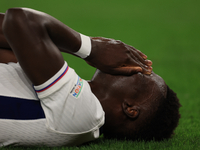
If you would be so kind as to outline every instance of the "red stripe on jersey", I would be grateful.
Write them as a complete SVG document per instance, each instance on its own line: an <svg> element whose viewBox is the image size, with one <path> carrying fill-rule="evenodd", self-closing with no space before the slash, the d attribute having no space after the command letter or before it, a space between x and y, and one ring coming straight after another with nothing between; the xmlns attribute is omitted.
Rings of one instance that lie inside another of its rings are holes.
<svg viewBox="0 0 200 150"><path fill-rule="evenodd" d="M46 87L40 90L34 90L38 93L42 92L48 89L60 80L67 72L69 68L69 66L67 66L67 68L65 70L56 80Z"/></svg>

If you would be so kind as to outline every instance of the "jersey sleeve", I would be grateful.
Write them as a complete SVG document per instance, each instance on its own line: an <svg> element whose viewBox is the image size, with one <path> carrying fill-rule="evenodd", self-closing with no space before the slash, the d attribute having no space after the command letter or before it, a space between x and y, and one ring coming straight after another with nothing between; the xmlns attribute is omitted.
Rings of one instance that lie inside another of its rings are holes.
<svg viewBox="0 0 200 150"><path fill-rule="evenodd" d="M50 131L62 134L80 134L91 133L89 138L94 139L99 138L99 129L104 123L104 112L100 103L96 97L92 92L88 83L77 75L74 70L69 67L65 61L65 63L62 68L50 79L41 85L38 86L34 86L36 92L41 102L42 107L45 113L46 119L47 120L46 125Z"/></svg>

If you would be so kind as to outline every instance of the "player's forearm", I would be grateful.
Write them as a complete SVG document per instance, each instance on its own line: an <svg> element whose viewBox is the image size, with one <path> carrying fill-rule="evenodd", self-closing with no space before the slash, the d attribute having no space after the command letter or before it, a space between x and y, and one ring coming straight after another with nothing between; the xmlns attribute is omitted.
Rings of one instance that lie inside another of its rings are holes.
<svg viewBox="0 0 200 150"><path fill-rule="evenodd" d="M56 45L62 52L70 53L74 53L78 51L80 47L81 44L80 37L79 33L70 28L57 20L53 21L54 19L55 18L50 18L53 20L47 24L46 27L49 35L52 40Z"/></svg>
<svg viewBox="0 0 200 150"><path fill-rule="evenodd" d="M49 37L43 37L49 39L50 38L53 42L59 49L60 51L72 54L76 53L80 48L81 44L81 41L80 34L66 25L61 22L53 17L45 13L26 8L23 8L24 13L25 13L27 18L30 23L31 28L33 25L34 30L39 30L40 33L41 31L41 36L43 36L43 32L44 32L48 33ZM0 29L0 36L1 40L0 46L1 48L1 45L5 47L3 48L9 48L9 46L4 36L3 37L2 29ZM2 25L4 14L2 14L1 17L2 18L0 23L2 28Z"/></svg>
<svg viewBox="0 0 200 150"><path fill-rule="evenodd" d="M60 51L68 53L73 54L78 51L81 45L81 41L80 34L66 25L55 18L45 13L40 12L30 9L24 8L23 10L26 12L28 17L30 17L30 20L39 26L42 27L43 30L47 30L46 31L53 42L59 49Z"/></svg>

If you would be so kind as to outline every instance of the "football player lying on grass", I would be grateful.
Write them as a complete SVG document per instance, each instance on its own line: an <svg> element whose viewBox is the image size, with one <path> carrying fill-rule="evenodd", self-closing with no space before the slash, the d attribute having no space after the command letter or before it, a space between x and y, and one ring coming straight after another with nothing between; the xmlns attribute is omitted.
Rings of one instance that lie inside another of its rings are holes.
<svg viewBox="0 0 200 150"><path fill-rule="evenodd" d="M167 86L161 77L152 72L152 62L148 60L146 55L131 46L125 44L120 41L99 37L89 37L75 31L53 17L41 12L25 8L11 8L4 14L0 15L0 105L0 146L15 145L27 145L66 146L77 145L97 139L101 133L106 138L111 138L137 140L161 140L170 138L174 130L177 126L180 117L179 110L180 105L175 93ZM64 52L72 54L85 60L89 64L93 66L97 69L91 81L86 81L77 75L75 71L67 65L60 52Z"/></svg>

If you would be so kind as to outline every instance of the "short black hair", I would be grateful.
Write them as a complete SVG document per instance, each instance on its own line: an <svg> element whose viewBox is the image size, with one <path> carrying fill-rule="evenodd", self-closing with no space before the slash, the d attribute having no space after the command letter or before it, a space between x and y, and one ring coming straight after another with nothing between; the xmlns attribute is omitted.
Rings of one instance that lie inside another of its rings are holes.
<svg viewBox="0 0 200 150"><path fill-rule="evenodd" d="M148 119L144 120L143 125L136 129L138 130L124 129L123 132L118 132L111 129L104 131L104 136L105 138L109 138L126 139L135 141L136 140L141 140L148 141L152 140L159 141L166 139L169 139L174 133L175 128L179 125L178 124L180 118L179 109L181 105L177 96L176 93L167 86L167 94L166 98L163 97L159 99L160 104L159 105L154 115Z"/></svg>

